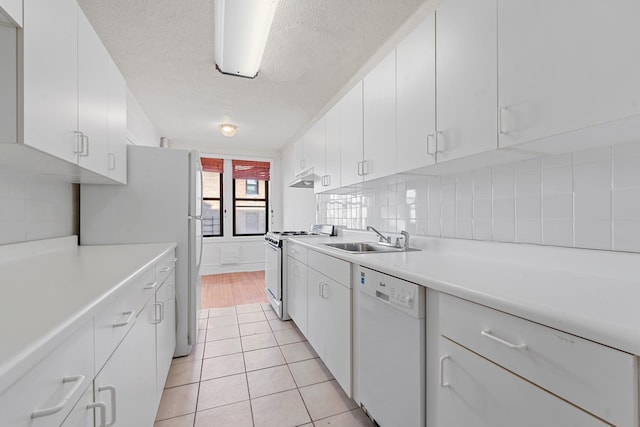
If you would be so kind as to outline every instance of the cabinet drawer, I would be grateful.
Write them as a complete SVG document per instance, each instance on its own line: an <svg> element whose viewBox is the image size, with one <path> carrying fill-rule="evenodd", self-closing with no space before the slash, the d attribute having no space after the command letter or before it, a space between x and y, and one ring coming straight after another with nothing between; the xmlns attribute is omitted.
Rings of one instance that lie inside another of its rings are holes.
<svg viewBox="0 0 640 427"><path fill-rule="evenodd" d="M154 297L158 285L155 279L155 269L152 267L126 285L126 289L120 295L95 316L95 370L98 372L135 322L136 317L141 311L147 301Z"/></svg>
<svg viewBox="0 0 640 427"><path fill-rule="evenodd" d="M307 261L308 266L322 273L328 277L338 282L344 286L351 288L351 264L346 261L311 250L308 250Z"/></svg>
<svg viewBox="0 0 640 427"><path fill-rule="evenodd" d="M607 421L617 425L636 426L638 421L634 411L637 400L637 370L635 357L629 354L529 321L458 298L441 294L439 316L441 335L450 339Z"/></svg>
<svg viewBox="0 0 640 427"><path fill-rule="evenodd" d="M175 252L172 251L161 259L156 263L155 274L155 278L159 287L164 281L175 268L175 264L177 260L175 256Z"/></svg>
<svg viewBox="0 0 640 427"><path fill-rule="evenodd" d="M307 248L303 246L296 243L286 241L287 251L287 255L302 262L302 263L307 264Z"/></svg>
<svg viewBox="0 0 640 427"><path fill-rule="evenodd" d="M0 396L0 424L4 426L19 427L48 427L60 425L90 384L94 376L93 356L93 322L89 322L77 332L49 354L23 377Z"/></svg>

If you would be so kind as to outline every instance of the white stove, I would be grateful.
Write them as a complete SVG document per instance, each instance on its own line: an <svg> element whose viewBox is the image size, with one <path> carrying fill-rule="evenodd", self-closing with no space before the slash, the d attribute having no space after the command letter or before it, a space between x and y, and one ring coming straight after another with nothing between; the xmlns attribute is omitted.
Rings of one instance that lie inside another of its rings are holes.
<svg viewBox="0 0 640 427"><path fill-rule="evenodd" d="M287 238L293 237L297 238L316 237L324 237L336 235L336 228L332 225L321 224L312 226L310 231L276 231L265 233L265 291L271 305L278 316L283 320L288 320L289 318L286 308L286 292L287 288L286 279L286 261L283 256L283 246L285 246Z"/></svg>

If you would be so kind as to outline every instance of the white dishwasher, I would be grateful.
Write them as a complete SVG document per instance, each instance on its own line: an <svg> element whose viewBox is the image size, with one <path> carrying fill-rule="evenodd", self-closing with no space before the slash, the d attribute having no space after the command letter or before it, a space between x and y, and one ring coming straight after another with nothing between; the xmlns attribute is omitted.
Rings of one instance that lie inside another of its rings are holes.
<svg viewBox="0 0 640 427"><path fill-rule="evenodd" d="M382 427L424 427L425 421L425 288L421 286L363 267L358 267L359 289L357 310L359 341L359 374L360 401L369 415Z"/></svg>

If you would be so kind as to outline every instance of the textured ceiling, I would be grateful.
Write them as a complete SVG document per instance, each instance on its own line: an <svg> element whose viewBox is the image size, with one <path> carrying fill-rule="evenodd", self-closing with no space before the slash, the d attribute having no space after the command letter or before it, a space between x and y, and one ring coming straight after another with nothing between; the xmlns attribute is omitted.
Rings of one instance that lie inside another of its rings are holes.
<svg viewBox="0 0 640 427"><path fill-rule="evenodd" d="M91 22L126 79L130 90L162 136L168 137L172 146L197 148L203 152L268 156L273 155L308 128L311 122L335 102L358 78L423 16L430 12L432 0L280 0L258 76L253 80L224 75L214 69L214 0L79 0L79 4ZM232 139L223 137L218 130L219 123L229 121L238 125L238 134Z"/></svg>

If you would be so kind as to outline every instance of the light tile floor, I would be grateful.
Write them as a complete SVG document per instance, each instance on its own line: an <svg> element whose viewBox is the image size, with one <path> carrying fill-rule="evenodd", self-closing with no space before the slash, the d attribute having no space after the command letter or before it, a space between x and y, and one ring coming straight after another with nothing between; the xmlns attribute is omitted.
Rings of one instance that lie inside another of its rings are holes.
<svg viewBox="0 0 640 427"><path fill-rule="evenodd" d="M281 322L268 304L249 304L231 307L204 309L201 314L198 342L189 356L174 359L167 380L154 427L317 427L321 426L342 427L372 427L373 423L342 390L308 342L291 321Z"/></svg>

